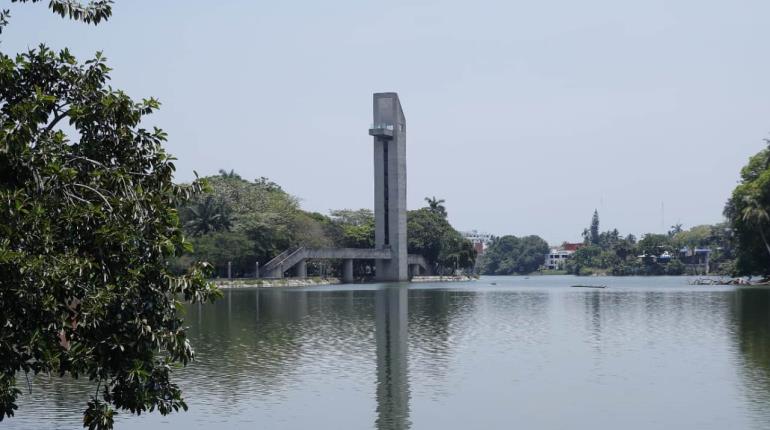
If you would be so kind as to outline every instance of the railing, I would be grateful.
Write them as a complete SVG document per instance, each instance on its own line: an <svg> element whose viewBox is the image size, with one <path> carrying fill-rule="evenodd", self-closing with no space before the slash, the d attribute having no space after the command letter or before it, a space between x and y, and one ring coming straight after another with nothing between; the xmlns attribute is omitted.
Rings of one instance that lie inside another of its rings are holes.
<svg viewBox="0 0 770 430"><path fill-rule="evenodd" d="M263 266L261 267L261 271L266 274L276 268L281 263L292 253L296 251L295 249L291 248L284 251L269 261Z"/></svg>
<svg viewBox="0 0 770 430"><path fill-rule="evenodd" d="M379 124L372 124L370 125L370 129L375 130L381 129L393 131L394 129L394 125L392 124L383 123Z"/></svg>
<svg viewBox="0 0 770 430"><path fill-rule="evenodd" d="M289 268L301 260L301 258L297 261L292 261L291 260L291 259L299 254L304 254L305 248L301 247L291 253L283 259L280 263L282 265L287 261L291 261L286 268L287 269Z"/></svg>

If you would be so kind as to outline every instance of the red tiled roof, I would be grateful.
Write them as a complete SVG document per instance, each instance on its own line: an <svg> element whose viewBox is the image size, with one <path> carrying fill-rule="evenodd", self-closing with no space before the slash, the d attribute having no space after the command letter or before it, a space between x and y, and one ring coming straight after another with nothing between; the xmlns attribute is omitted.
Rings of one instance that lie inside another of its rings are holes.
<svg viewBox="0 0 770 430"><path fill-rule="evenodd" d="M564 250L569 251L576 251L580 248L584 246L584 244L582 243L567 243L565 242L562 247Z"/></svg>

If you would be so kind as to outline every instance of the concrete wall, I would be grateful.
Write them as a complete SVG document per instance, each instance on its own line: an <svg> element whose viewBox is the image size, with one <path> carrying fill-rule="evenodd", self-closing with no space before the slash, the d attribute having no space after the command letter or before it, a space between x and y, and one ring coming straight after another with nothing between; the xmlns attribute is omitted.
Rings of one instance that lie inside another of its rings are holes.
<svg viewBox="0 0 770 430"><path fill-rule="evenodd" d="M404 281L408 279L406 221L406 122L397 93L375 93L373 99L373 124L389 124L394 126L393 137L374 136L374 177L375 236L375 246L380 249L389 247L393 252L391 260L376 260L376 276L379 281ZM385 161L387 152L387 164Z"/></svg>

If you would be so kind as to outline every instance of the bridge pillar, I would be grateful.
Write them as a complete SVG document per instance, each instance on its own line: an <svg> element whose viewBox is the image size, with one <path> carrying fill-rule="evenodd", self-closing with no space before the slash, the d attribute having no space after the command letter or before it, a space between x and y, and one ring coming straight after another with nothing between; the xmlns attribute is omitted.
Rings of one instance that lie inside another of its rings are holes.
<svg viewBox="0 0 770 430"><path fill-rule="evenodd" d="M295 276L298 278L306 278L307 276L307 267L306 260L302 260L296 264L295 267Z"/></svg>
<svg viewBox="0 0 770 430"><path fill-rule="evenodd" d="M410 265L410 277L420 276L420 265L418 264L414 264Z"/></svg>
<svg viewBox="0 0 770 430"><path fill-rule="evenodd" d="M284 269L283 264L280 264L272 273L270 277L275 278L283 278L284 273Z"/></svg>
<svg viewBox="0 0 770 430"><path fill-rule="evenodd" d="M353 266L353 259L345 259L343 262L343 276L342 283L354 283Z"/></svg>

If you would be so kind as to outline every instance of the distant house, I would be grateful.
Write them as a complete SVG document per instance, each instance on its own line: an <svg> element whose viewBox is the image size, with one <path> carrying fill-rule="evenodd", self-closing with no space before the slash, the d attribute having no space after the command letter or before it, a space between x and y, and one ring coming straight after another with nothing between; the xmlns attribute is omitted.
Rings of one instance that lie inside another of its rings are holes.
<svg viewBox="0 0 770 430"><path fill-rule="evenodd" d="M638 260L643 263L648 264L656 263L658 258L656 255L649 253L645 253L638 256L637 255Z"/></svg>
<svg viewBox="0 0 770 430"><path fill-rule="evenodd" d="M560 248L562 250L567 251L574 252L586 245L583 243L572 243L564 242Z"/></svg>
<svg viewBox="0 0 770 430"><path fill-rule="evenodd" d="M657 255L650 253L646 253L638 256L639 261L647 264L654 263L666 264L670 262L673 256L667 251L665 251L661 254Z"/></svg>
<svg viewBox="0 0 770 430"><path fill-rule="evenodd" d="M545 255L544 267L549 270L560 270L564 269L566 262L571 256L575 251L566 249L562 248L555 248L550 250L549 254Z"/></svg>
<svg viewBox="0 0 770 430"><path fill-rule="evenodd" d="M679 250L679 259L684 263L690 265L703 265L708 267L710 256L712 251L708 248L692 248L685 246Z"/></svg>
<svg viewBox="0 0 770 430"><path fill-rule="evenodd" d="M474 248L479 255L483 253L490 244L492 239L492 235L487 233L476 231L478 230L470 230L472 231L461 232L462 236L466 239L472 242Z"/></svg>
<svg viewBox="0 0 770 430"><path fill-rule="evenodd" d="M664 264L665 264L671 261L672 257L672 256L668 251L664 251L662 254L657 257L658 262Z"/></svg>

